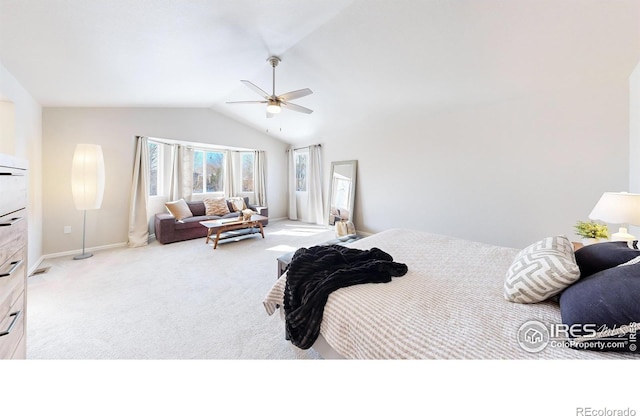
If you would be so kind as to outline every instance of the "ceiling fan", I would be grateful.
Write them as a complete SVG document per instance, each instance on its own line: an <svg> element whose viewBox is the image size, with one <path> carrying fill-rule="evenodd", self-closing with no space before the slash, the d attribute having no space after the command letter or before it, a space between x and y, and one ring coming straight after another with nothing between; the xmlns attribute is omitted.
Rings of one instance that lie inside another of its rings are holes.
<svg viewBox="0 0 640 416"><path fill-rule="evenodd" d="M275 90L275 68L281 60L275 56L271 56L267 60L272 67L273 75L273 79L272 94L269 94L254 84L247 80L240 80L249 88L260 95L265 100L257 101L239 101L227 102L227 104L267 104L266 110L267 118L272 118L284 108L303 113L311 114L314 110L289 102L292 100L312 94L312 91L308 88L288 92L280 95L276 95Z"/></svg>

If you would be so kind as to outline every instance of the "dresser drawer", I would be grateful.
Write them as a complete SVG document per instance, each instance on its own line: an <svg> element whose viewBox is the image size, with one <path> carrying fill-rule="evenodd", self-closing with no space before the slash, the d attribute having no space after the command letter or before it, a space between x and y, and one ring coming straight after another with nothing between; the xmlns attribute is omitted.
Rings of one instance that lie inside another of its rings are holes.
<svg viewBox="0 0 640 416"><path fill-rule="evenodd" d="M25 208L27 204L27 179L26 172L23 170L0 166L0 194L2 197L0 200L0 215L3 215Z"/></svg>
<svg viewBox="0 0 640 416"><path fill-rule="evenodd" d="M4 317L8 311L25 289L25 280L27 263L26 260L26 247L23 247L0 266L0 317Z"/></svg>
<svg viewBox="0 0 640 416"><path fill-rule="evenodd" d="M20 248L26 245L27 237L27 225L26 210L21 210L11 214L0 217L0 265L2 264Z"/></svg>
<svg viewBox="0 0 640 416"><path fill-rule="evenodd" d="M6 314L0 317L0 358L10 358L23 356L24 352L18 350L20 345L24 348L23 340L25 329L25 309L26 305L23 296L21 295Z"/></svg>

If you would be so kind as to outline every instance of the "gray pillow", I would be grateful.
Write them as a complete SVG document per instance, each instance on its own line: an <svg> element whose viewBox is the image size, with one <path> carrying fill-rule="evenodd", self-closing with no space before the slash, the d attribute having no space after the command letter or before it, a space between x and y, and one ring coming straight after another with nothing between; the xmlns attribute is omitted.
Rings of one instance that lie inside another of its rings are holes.
<svg viewBox="0 0 640 416"><path fill-rule="evenodd" d="M506 274L504 286L504 296L506 300L516 303L535 303L543 301L556 295L580 278L580 270L576 262L572 245L565 235L545 238L525 248L516 256Z"/></svg>

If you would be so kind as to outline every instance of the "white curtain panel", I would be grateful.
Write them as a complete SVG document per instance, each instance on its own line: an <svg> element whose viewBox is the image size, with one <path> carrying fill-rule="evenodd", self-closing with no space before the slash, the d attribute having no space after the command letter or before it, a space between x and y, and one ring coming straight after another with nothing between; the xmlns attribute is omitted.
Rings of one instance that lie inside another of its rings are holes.
<svg viewBox="0 0 640 416"><path fill-rule="evenodd" d="M266 191L266 156L264 151L254 151L254 194L255 202L257 206L267 206Z"/></svg>
<svg viewBox="0 0 640 416"><path fill-rule="evenodd" d="M295 153L294 149L287 149L288 157L287 156L288 163L288 218L291 220L298 220L297 212L296 191L296 168Z"/></svg>
<svg viewBox="0 0 640 416"><path fill-rule="evenodd" d="M321 145L311 145L309 149L308 176L308 196L309 218L311 222L318 224L324 224L324 220L325 220L323 208L324 207L322 191L322 166Z"/></svg>
<svg viewBox="0 0 640 416"><path fill-rule="evenodd" d="M192 199L193 189L194 156L194 150L191 148L180 144L179 149L179 154L181 163L182 175L181 180L182 178L181 186L182 184L182 196L186 201L190 201Z"/></svg>
<svg viewBox="0 0 640 416"><path fill-rule="evenodd" d="M183 185L182 187L183 176L181 155L182 151L181 150L182 146L176 144L172 144L171 149L172 161L170 178L169 197L169 201L174 201L183 198Z"/></svg>
<svg viewBox="0 0 640 416"><path fill-rule="evenodd" d="M236 192L237 192L235 180L235 168L238 164L236 160L239 156L239 152L233 151L225 151L225 162L224 177L225 185L224 183L225 195L226 198L237 196Z"/></svg>
<svg viewBox="0 0 640 416"><path fill-rule="evenodd" d="M149 176L148 178L149 166L148 141L147 137L143 137L137 136L136 150L131 188L129 218L128 241L127 243L128 247L138 247L148 245L149 233L149 224L147 211L149 190Z"/></svg>
<svg viewBox="0 0 640 416"><path fill-rule="evenodd" d="M183 145L171 144L172 154L172 167L170 179L169 200L174 201L180 199L191 200L193 189L193 150Z"/></svg>

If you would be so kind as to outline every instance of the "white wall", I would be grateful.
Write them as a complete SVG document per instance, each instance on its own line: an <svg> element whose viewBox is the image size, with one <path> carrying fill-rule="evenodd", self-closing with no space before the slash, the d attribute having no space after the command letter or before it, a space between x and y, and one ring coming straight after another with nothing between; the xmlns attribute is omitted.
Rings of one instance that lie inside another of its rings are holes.
<svg viewBox="0 0 640 416"><path fill-rule="evenodd" d="M352 129L335 132L337 139L323 143L326 173L332 161L358 159L355 217L356 229L373 232L396 227L413 228L506 246L523 247L547 235L565 234L574 239L573 226L577 220L585 220L603 191L626 190L628 186L629 88L627 80L621 80L618 84L602 86L580 86L572 90L543 92L534 96L526 96L470 108L454 108L438 113L425 114L413 113L410 108L383 108L380 114L369 114L371 120L385 119L384 127L368 128L366 121Z"/></svg>
<svg viewBox="0 0 640 416"><path fill-rule="evenodd" d="M14 126L10 129L13 139L4 135L0 141L0 152L28 160L30 169L29 176L28 205L28 255L29 273L36 266L42 254L42 172L40 168L42 157L41 149L42 137L42 108L30 94L4 66L0 64L0 101L13 102Z"/></svg>
<svg viewBox="0 0 640 416"><path fill-rule="evenodd" d="M630 107L629 111L630 117L629 164L630 162L629 173L629 192L640 193L640 61L629 78L630 92Z"/></svg>
<svg viewBox="0 0 640 416"><path fill-rule="evenodd" d="M629 192L636 193L640 193L640 61L632 73L629 79L630 90L629 113L630 117L629 124L630 133L629 146ZM631 235L640 236L640 227L636 226L630 226L629 228Z"/></svg>
<svg viewBox="0 0 640 416"><path fill-rule="evenodd" d="M356 226L363 231L374 232L393 227L410 227L503 245L521 247L544 235L564 233L573 237L572 225L579 219L585 219L602 192L609 190L640 192L640 92L640 64L631 75L630 84L624 79L617 85L595 86L519 98L475 108L450 109L438 114L412 114L407 110L367 116L389 120L386 129L368 129L366 123L334 132L340 146L319 139L313 143L323 143L325 185L331 161L357 159ZM285 144L205 109L98 109L46 108L41 122L41 107L6 69L0 65L0 100L14 101L16 114L15 143L2 145L3 149L13 149L14 155L28 159L31 167L30 186L29 264L31 268L42 255L81 248L82 217L72 205L69 185L70 163L75 144L83 142L103 144L107 169L107 189L102 210L88 213L87 247L121 243L126 240L129 188L135 134L263 149L267 151L270 216L286 217ZM65 236L62 226L71 225L74 233Z"/></svg>
<svg viewBox="0 0 640 416"><path fill-rule="evenodd" d="M270 218L286 217L286 144L238 123L209 109L131 108L45 108L43 112L43 154L44 194L45 206L43 228L43 253L48 254L79 250L82 246L82 214L74 208L70 186L70 173L72 157L76 143L90 143L102 145L104 155L106 179L104 199L101 210L87 212L86 244L88 248L123 243L127 241L129 199L136 135L266 150L267 166L267 198ZM72 234L63 234L63 226L72 226Z"/></svg>

